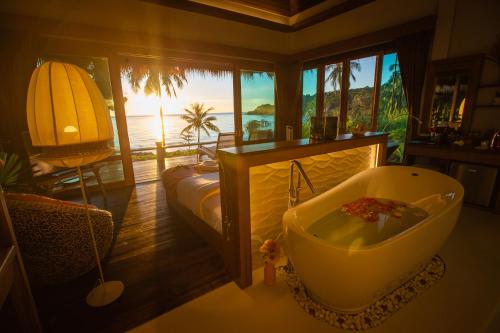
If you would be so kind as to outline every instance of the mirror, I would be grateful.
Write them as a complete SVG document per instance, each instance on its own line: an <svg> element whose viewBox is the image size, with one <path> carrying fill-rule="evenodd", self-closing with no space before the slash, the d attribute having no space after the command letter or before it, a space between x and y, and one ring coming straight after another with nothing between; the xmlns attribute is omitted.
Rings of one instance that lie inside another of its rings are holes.
<svg viewBox="0 0 500 333"><path fill-rule="evenodd" d="M468 76L463 74L457 74L455 75L450 75L437 78L435 80L430 115L430 127L444 127L459 128L462 124L464 108L465 108L466 97L468 86Z"/></svg>
<svg viewBox="0 0 500 333"><path fill-rule="evenodd" d="M469 131L472 120L472 115L481 72L482 60L482 55L474 55L465 57L432 61L427 79L427 84L421 116L422 124L420 129L420 133L425 133L432 129L454 128L465 132Z"/></svg>

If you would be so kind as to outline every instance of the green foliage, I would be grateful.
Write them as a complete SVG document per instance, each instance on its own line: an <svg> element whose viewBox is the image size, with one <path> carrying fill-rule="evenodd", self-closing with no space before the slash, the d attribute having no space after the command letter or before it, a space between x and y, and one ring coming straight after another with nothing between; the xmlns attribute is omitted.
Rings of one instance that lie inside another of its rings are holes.
<svg viewBox="0 0 500 333"><path fill-rule="evenodd" d="M366 128L370 128L371 120L371 115L373 96L373 87L365 87L363 88L350 89L348 95L348 108L347 113L348 117L346 127L348 131L359 124L363 124Z"/></svg>
<svg viewBox="0 0 500 333"><path fill-rule="evenodd" d="M0 185L4 187L15 185L17 183L23 172L23 164L21 160L18 155L13 153L9 154L4 152L0 152Z"/></svg>
<svg viewBox="0 0 500 333"><path fill-rule="evenodd" d="M390 156L390 161L397 162L401 162L403 157L404 149L404 144L406 137L406 129L408 117L408 109L404 92L398 64L394 63L388 68L392 73L391 77L381 85L380 90L377 118L377 131L388 132L390 140L399 144L398 149ZM371 113L373 97L373 87L363 87L365 88L350 89L348 95L348 118L346 126L348 130L359 124L363 124L370 128L371 120ZM340 91L334 90L340 88L341 72L341 65L333 68L325 83L328 82L333 85L334 91L325 92L324 97L324 102L325 110L328 115L338 115L340 110ZM310 127L310 117L316 115L316 94L312 95L303 95L302 100L302 137L306 138L309 137Z"/></svg>
<svg viewBox="0 0 500 333"><path fill-rule="evenodd" d="M312 95L306 94L308 95L303 95L302 100L302 138L309 138L310 134L310 118L316 114L316 94Z"/></svg>
<svg viewBox="0 0 500 333"><path fill-rule="evenodd" d="M274 105L268 104L262 104L255 108L254 110L246 112L247 115L274 115L275 113L275 109Z"/></svg>
<svg viewBox="0 0 500 333"><path fill-rule="evenodd" d="M402 84L401 76L398 67L394 65L391 66L392 73L391 77L388 81L381 85L379 101L379 105L377 119L377 131L389 132L389 139L399 144L398 149L394 152L390 158L390 161L397 162L401 162L403 158L404 148L404 144L406 137L406 129L408 117L408 108Z"/></svg>

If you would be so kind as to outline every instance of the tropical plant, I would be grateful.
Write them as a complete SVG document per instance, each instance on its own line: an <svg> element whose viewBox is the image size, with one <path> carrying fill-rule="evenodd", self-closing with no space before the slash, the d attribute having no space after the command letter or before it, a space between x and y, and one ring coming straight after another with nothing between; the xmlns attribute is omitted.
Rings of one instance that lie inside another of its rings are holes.
<svg viewBox="0 0 500 333"><path fill-rule="evenodd" d="M156 66L137 63L132 64L127 64L122 67L122 74L127 79L136 94L141 88L141 84L145 79L144 92L147 95L154 94L160 98L160 107L159 111L161 124L162 143L165 147L165 127L163 115L162 98L162 86L163 86L168 97L173 97L172 96L176 97L176 88L181 89L187 81L186 76L186 71L184 68L177 66L170 66L166 65L162 66Z"/></svg>
<svg viewBox="0 0 500 333"><path fill-rule="evenodd" d="M18 181L23 171L23 164L21 160L18 155L13 153L9 154L4 152L0 152L0 185L4 187L15 185Z"/></svg>
<svg viewBox="0 0 500 333"><path fill-rule="evenodd" d="M213 122L218 119L214 116L210 116L209 113L215 110L213 107L205 108L205 105L202 103L192 103L190 109L185 108L184 110L187 114L182 115L181 118L189 124L181 131L181 134L190 132L194 130L197 132L197 142L200 143L200 133L202 129L207 135L210 135L209 130L216 132L220 132L220 130Z"/></svg>
<svg viewBox="0 0 500 333"><path fill-rule="evenodd" d="M190 145L194 140L194 136L192 132L193 131L187 131L185 132L181 132L180 136L183 141L188 145L188 150L191 151L191 145Z"/></svg>
<svg viewBox="0 0 500 333"><path fill-rule="evenodd" d="M398 149L391 155L390 160L394 162L399 162L402 160L404 151L404 144L406 137L406 129L408 118L408 109L405 98L397 57L395 63L391 64L389 67L391 74L390 78L380 87L380 92L377 122L377 130L385 132L389 132L389 136L391 140L399 144Z"/></svg>
<svg viewBox="0 0 500 333"><path fill-rule="evenodd" d="M331 64L326 66L325 71L330 72L326 79L324 83L331 82L333 91L337 91L337 87L340 88L342 79L343 63L339 63L337 64ZM350 63L350 76L352 81L356 82L356 77L354 71L361 72L361 65L359 61L353 60Z"/></svg>

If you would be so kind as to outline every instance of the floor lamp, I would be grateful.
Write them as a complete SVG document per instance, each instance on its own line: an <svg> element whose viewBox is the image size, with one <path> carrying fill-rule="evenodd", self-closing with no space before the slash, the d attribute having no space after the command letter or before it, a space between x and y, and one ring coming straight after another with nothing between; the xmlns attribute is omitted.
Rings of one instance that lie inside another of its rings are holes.
<svg viewBox="0 0 500 333"><path fill-rule="evenodd" d="M37 158L56 166L77 168L92 245L92 250L95 255L100 276L99 284L87 296L86 300L88 305L95 307L103 306L112 303L123 293L124 287L122 281L105 281L97 245L88 207L88 200L84 187L81 166L101 160L111 155L114 150L109 144L113 138L113 130L108 108L104 99L98 87L84 69L71 64L49 61L36 68L32 74L29 86L27 100L27 119L29 131L33 146L41 149Z"/></svg>

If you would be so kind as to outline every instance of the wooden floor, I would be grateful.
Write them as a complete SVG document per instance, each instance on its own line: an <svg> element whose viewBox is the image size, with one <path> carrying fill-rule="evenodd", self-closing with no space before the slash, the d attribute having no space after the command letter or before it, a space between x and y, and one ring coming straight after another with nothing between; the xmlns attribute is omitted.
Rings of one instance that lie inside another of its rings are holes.
<svg viewBox="0 0 500 333"><path fill-rule="evenodd" d="M164 171L163 166L159 166L157 160L145 160L143 161L134 161L133 165L135 180L136 183L141 183L158 180L160 177L161 171ZM188 156L184 156L174 157L165 158L165 169L166 169L180 165L195 164L197 161L197 155L192 155Z"/></svg>
<svg viewBox="0 0 500 333"><path fill-rule="evenodd" d="M108 198L108 205L114 216L116 238L110 254L104 265L105 275L108 280L122 280L125 285L125 292L117 302L102 308L90 308L85 303L85 297L95 284L98 274L94 271L69 283L53 287L33 290L45 332L122 332L193 299L226 283L230 280L224 270L222 260L204 241L191 231L183 221L174 218L168 210L163 188L160 182L148 182L131 189L110 191ZM101 202L99 196L95 195L92 199L94 204L99 206Z"/></svg>

